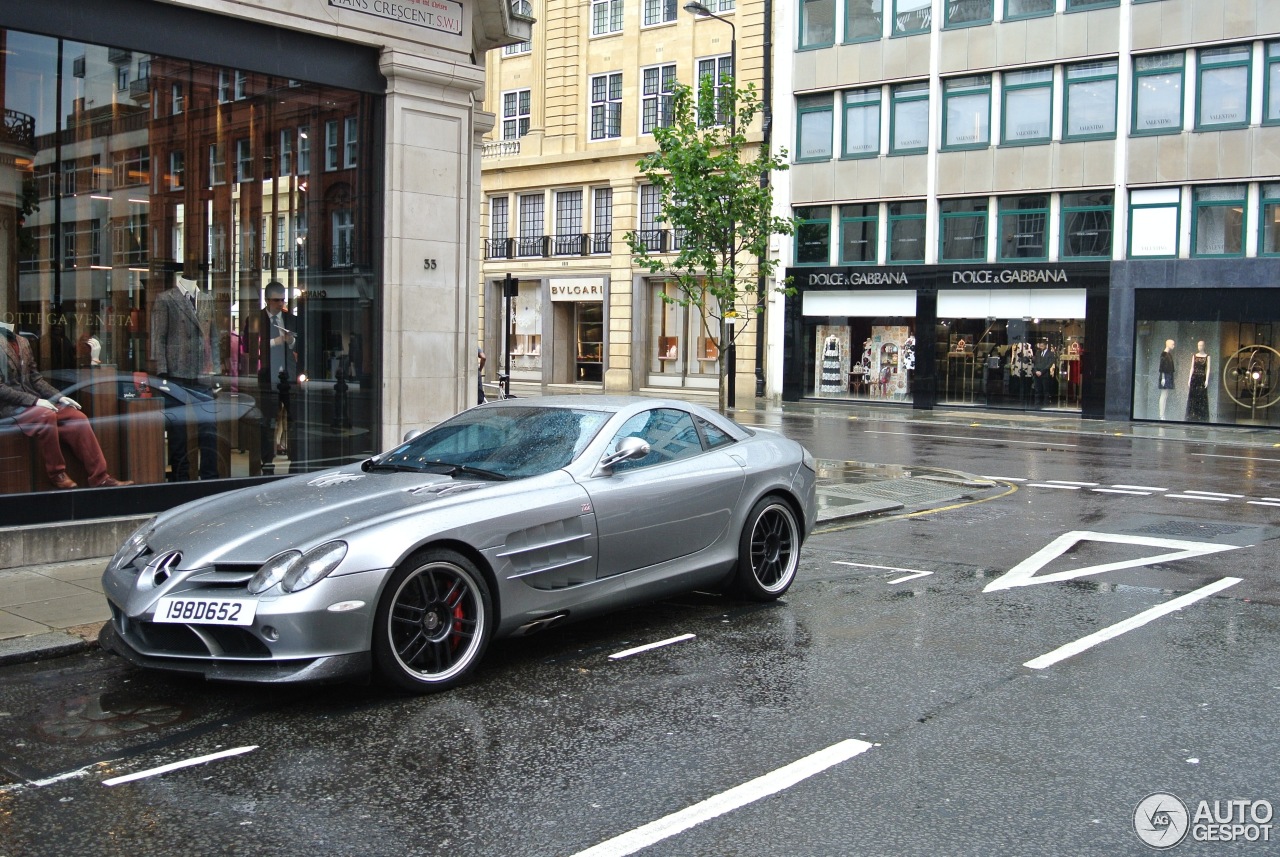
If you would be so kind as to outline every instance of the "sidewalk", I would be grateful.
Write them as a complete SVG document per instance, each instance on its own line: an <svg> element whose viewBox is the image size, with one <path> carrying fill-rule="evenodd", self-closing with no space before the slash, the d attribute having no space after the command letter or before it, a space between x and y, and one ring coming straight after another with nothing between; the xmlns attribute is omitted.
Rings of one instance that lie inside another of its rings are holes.
<svg viewBox="0 0 1280 857"><path fill-rule="evenodd" d="M23 565L0 570L0 666L67 654L96 646L97 632L110 615L99 579L110 556L85 557L83 542L67 539L67 560ZM750 423L752 415L809 415L815 418L895 422L935 426L1006 428L1038 432L1120 436L1189 443L1208 443L1280 451L1280 431L1248 427L1216 427L1095 421L1084 421L1072 414L1045 412L1031 414L957 410L917 411L913 409L808 402L739 410L737 416ZM819 462L819 525L893 511L930 508L991 487L995 484L962 472L900 467L867 463L823 460Z"/></svg>

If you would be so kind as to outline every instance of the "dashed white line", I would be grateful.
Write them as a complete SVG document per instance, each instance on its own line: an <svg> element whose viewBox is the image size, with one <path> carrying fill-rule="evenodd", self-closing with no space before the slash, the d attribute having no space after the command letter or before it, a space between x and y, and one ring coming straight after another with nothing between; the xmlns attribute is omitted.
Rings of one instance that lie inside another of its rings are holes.
<svg viewBox="0 0 1280 857"><path fill-rule="evenodd" d="M1173 493L1162 495L1163 497L1174 499L1182 499L1206 501L1221 502L1227 502L1229 498L1220 496L1201 495L1186 493Z"/></svg>
<svg viewBox="0 0 1280 857"><path fill-rule="evenodd" d="M1062 480L1044 480L1049 484L1068 486L1089 487L1096 486L1100 484L1096 482L1086 482Z"/></svg>
<svg viewBox="0 0 1280 857"><path fill-rule="evenodd" d="M1076 448L1077 444L1062 443L1047 441L1027 441L983 438L968 436L958 436L934 434L921 434L910 432L896 432L872 430L866 430L864 433L902 436L916 438L927 438L950 439L978 442L1009 444L1021 444L1060 448Z"/></svg>
<svg viewBox="0 0 1280 857"><path fill-rule="evenodd" d="M930 573L928 572L920 572L919 570L896 567L858 563L849 561L833 561L833 564L838 564L871 569L904 572L915 574Z"/></svg>
<svg viewBox="0 0 1280 857"><path fill-rule="evenodd" d="M934 573L931 571L918 571L903 577L888 582L890 585L894 585L925 576L929 576Z"/></svg>
<svg viewBox="0 0 1280 857"><path fill-rule="evenodd" d="M1186 494L1201 495L1211 497L1217 497L1233 499L1241 499L1245 495L1226 493L1205 491L1201 490L1189 489L1182 492Z"/></svg>
<svg viewBox="0 0 1280 857"><path fill-rule="evenodd" d="M1115 484L1111 487L1118 489L1127 489L1154 492L1159 492L1168 491L1169 488L1148 486L1123 484Z"/></svg>
<svg viewBox="0 0 1280 857"><path fill-rule="evenodd" d="M679 636L656 642L636 647L615 653L608 656L610 660L616 660L624 658L647 651L685 641L695 638L696 634L687 633Z"/></svg>
<svg viewBox="0 0 1280 857"><path fill-rule="evenodd" d="M1080 490L1081 486L1077 485L1042 483L1028 483L1028 487L1052 488L1056 489L1073 490Z"/></svg>
<svg viewBox="0 0 1280 857"><path fill-rule="evenodd" d="M1025 663L1026 668L1042 669L1087 650L1099 644L1150 622L1239 583L1243 579L1232 577L1226 577L1138 614L1052 651Z"/></svg>
<svg viewBox="0 0 1280 857"><path fill-rule="evenodd" d="M1280 458L1269 458L1241 455L1213 454L1197 453L1191 453L1192 456L1240 459L1252 461L1280 462Z"/></svg>
<svg viewBox="0 0 1280 857"><path fill-rule="evenodd" d="M1103 493L1127 495L1148 496L1152 495L1151 491L1129 489L1113 488L1093 488L1092 491L1098 493Z"/></svg>
<svg viewBox="0 0 1280 857"><path fill-rule="evenodd" d="M1002 476L984 476L982 478L994 481L1023 482L1029 481L1026 478Z"/></svg>
<svg viewBox="0 0 1280 857"><path fill-rule="evenodd" d="M1263 501L1249 500L1247 504L1274 507L1280 507L1280 501Z"/></svg>
<svg viewBox="0 0 1280 857"><path fill-rule="evenodd" d="M250 752L257 749L257 745L252 745L219 752L177 762L151 769L101 781L103 786L113 786L205 763Z"/></svg>
<svg viewBox="0 0 1280 857"><path fill-rule="evenodd" d="M679 811L579 852L573 857L625 857L653 844L676 835L697 825L788 788L804 780L871 749L873 745L864 741L848 739Z"/></svg>

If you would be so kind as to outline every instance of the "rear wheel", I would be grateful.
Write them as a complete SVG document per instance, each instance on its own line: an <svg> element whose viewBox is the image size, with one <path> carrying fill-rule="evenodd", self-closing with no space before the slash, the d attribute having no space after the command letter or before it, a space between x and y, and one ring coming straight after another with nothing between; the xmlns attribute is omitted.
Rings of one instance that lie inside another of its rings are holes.
<svg viewBox="0 0 1280 857"><path fill-rule="evenodd" d="M801 536L794 512L788 503L780 497L771 495L761 499L752 508L740 537L738 564L733 586L737 593L752 600L767 601L775 599L784 594L793 582L798 567Z"/></svg>
<svg viewBox="0 0 1280 857"><path fill-rule="evenodd" d="M394 572L379 603L375 618L373 649L375 668L384 680L408 692L422 693L448 689L466 680L487 648L493 627L492 599L483 575L467 558L451 550L428 550L415 555Z"/></svg>

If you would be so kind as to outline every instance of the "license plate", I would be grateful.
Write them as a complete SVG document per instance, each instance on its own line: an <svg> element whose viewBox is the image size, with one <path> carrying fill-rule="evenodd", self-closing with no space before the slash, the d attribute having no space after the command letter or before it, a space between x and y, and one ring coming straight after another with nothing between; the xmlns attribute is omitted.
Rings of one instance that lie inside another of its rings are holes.
<svg viewBox="0 0 1280 857"><path fill-rule="evenodd" d="M253 623L257 600L178 597L163 597L157 603L153 621L163 623L203 624L247 626Z"/></svg>

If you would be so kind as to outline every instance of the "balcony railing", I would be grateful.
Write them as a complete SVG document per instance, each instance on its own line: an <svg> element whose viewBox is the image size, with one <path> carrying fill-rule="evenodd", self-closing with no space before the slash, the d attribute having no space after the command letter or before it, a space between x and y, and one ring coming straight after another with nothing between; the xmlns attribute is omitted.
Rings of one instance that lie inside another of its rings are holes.
<svg viewBox="0 0 1280 857"><path fill-rule="evenodd" d="M306 268L306 260L304 250L296 249L291 251L287 250L274 253L264 251L262 266L264 270L277 270L302 269Z"/></svg>
<svg viewBox="0 0 1280 857"><path fill-rule="evenodd" d="M546 258L552 257L602 255L610 253L612 242L612 232L600 232L550 236L533 236L486 239L483 249L485 259Z"/></svg>
<svg viewBox="0 0 1280 857"><path fill-rule="evenodd" d="M519 139L509 140L490 141L483 143L482 150L482 159L487 158L493 158L519 155L521 148Z"/></svg>
<svg viewBox="0 0 1280 857"><path fill-rule="evenodd" d="M33 149L35 136L33 116L10 109L5 109L1 139L27 149Z"/></svg>

